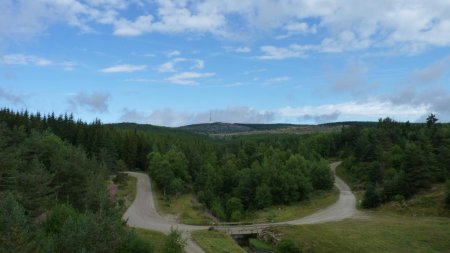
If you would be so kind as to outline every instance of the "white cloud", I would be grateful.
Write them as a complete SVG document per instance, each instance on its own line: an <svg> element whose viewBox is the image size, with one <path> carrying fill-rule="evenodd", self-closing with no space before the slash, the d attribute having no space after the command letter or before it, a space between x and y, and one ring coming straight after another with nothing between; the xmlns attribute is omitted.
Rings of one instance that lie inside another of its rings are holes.
<svg viewBox="0 0 450 253"><path fill-rule="evenodd" d="M253 50L249 47L225 47L225 50L229 52L242 53L249 53Z"/></svg>
<svg viewBox="0 0 450 253"><path fill-rule="evenodd" d="M152 23L153 17L150 15L144 15L146 16L141 16L137 17L135 21L132 22L125 19L120 19L114 22L115 29L114 32L115 35L124 36L138 36L151 31L152 29Z"/></svg>
<svg viewBox="0 0 450 253"><path fill-rule="evenodd" d="M10 65L26 65L45 66L49 66L53 64L53 62L52 61L45 58L39 57L33 55L15 54L8 54L10 55L5 55L0 57L0 62L1 64Z"/></svg>
<svg viewBox="0 0 450 253"><path fill-rule="evenodd" d="M184 85L194 85L198 84L198 80L197 82L196 79L206 78L211 77L215 75L215 73L208 73L190 72L183 72L176 74L168 78L166 80L175 84Z"/></svg>
<svg viewBox="0 0 450 253"><path fill-rule="evenodd" d="M315 25L310 26L308 23L304 22L292 22L287 24L283 27L282 28L286 33L282 35L277 36L276 38L279 39L283 39L296 35L302 35L315 34L317 31L317 26Z"/></svg>
<svg viewBox="0 0 450 253"><path fill-rule="evenodd" d="M309 50L311 48L308 46L304 46L297 44L291 44L290 46L286 47L277 47L268 45L264 46L263 45L260 49L263 53L264 54L258 57L258 58L264 60L281 60L291 58L298 58L305 57L305 51Z"/></svg>
<svg viewBox="0 0 450 253"><path fill-rule="evenodd" d="M285 107L277 110L277 115L284 117L293 117L298 118L305 117L305 115L327 115L338 114L345 118L356 120L375 120L379 118L389 117L400 120L409 120L412 118L416 119L428 112L430 108L430 104L419 104L415 105L411 104L396 104L389 101L373 100L375 101L355 102L356 101L342 103L313 106L291 107Z"/></svg>
<svg viewBox="0 0 450 253"><path fill-rule="evenodd" d="M168 58L181 55L181 52L177 50L173 50L175 51L171 51L167 53L167 57L170 57Z"/></svg>
<svg viewBox="0 0 450 253"><path fill-rule="evenodd" d="M134 65L125 64L121 65L117 65L105 68L100 70L101 72L106 73L131 73L141 71L146 69L148 67L145 65Z"/></svg>
<svg viewBox="0 0 450 253"><path fill-rule="evenodd" d="M205 65L204 61L199 59L180 58L176 58L174 59L169 61L162 64L158 67L158 72L163 72L161 73L170 72L176 72L176 65L180 63L187 63L190 65L188 66L184 66L184 68L188 68L192 70L199 70L204 69Z"/></svg>
<svg viewBox="0 0 450 253"><path fill-rule="evenodd" d="M79 28L82 32L90 32L99 24L111 26L114 34L121 36L137 36L152 32L169 33L208 33L221 37L231 38L251 36L258 32L264 36L274 37L295 34L317 34L320 42L313 44L318 52L343 52L349 50L364 50L371 47L395 49L411 53L417 53L429 47L445 47L450 45L450 2L443 0L387 0L371 1L349 0L345 1L335 0L296 0L265 1L257 0L233 1L209 0L202 1L186 0L157 0L153 1L95 0L91 1L71 0L58 1L54 0L2 0L0 4L0 40L11 40L39 36L50 26L60 23ZM136 5L141 11L130 17L128 10L130 5ZM292 49L284 55L302 56L301 52ZM285 58L269 54L267 58L274 59Z"/></svg>
<svg viewBox="0 0 450 253"><path fill-rule="evenodd" d="M158 72L163 72L161 73L168 72L174 72L176 71L174 66L175 64L175 62L173 61L169 61L164 63L158 67Z"/></svg>
<svg viewBox="0 0 450 253"><path fill-rule="evenodd" d="M78 64L72 61L62 61L60 62L41 57L33 55L19 54L8 54L6 55L0 56L0 64L7 65L31 66L44 67L48 67L53 66L60 67L64 70L70 71L75 69Z"/></svg>

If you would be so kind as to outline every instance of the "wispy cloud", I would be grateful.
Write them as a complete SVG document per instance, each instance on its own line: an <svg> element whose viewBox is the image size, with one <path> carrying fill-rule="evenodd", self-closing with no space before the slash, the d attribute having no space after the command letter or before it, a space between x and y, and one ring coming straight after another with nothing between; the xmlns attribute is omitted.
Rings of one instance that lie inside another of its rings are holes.
<svg viewBox="0 0 450 253"><path fill-rule="evenodd" d="M145 70L148 67L145 65L135 65L123 64L121 65L116 65L109 67L101 69L100 71L104 73L131 73Z"/></svg>
<svg viewBox="0 0 450 253"><path fill-rule="evenodd" d="M73 110L75 110L79 107L82 107L87 109L90 111L103 113L108 111L108 102L110 98L111 97L109 93L105 92L94 92L90 94L88 93L83 92L79 92L79 93L74 94L69 97L68 101L71 106Z"/></svg>
<svg viewBox="0 0 450 253"><path fill-rule="evenodd" d="M260 69L255 69L244 71L243 74L246 75L259 73L267 71L267 69L265 68L258 68Z"/></svg>
<svg viewBox="0 0 450 253"><path fill-rule="evenodd" d="M253 50L249 47L243 46L245 47L225 47L225 50L229 52L240 53L249 53Z"/></svg>
<svg viewBox="0 0 450 253"><path fill-rule="evenodd" d="M276 83L289 81L291 78L288 76L280 76L278 77L274 77L267 80L266 82L271 83Z"/></svg>
<svg viewBox="0 0 450 253"><path fill-rule="evenodd" d="M24 103L23 98L20 96L14 94L10 92L6 91L0 87L0 100L2 100L13 103L13 104L17 104Z"/></svg>
<svg viewBox="0 0 450 253"><path fill-rule="evenodd" d="M10 65L32 65L44 67L45 66L49 66L53 64L54 63L50 60L45 58L39 57L33 55L15 54L7 54L9 55L4 55L0 57L0 62L1 64Z"/></svg>
<svg viewBox="0 0 450 253"><path fill-rule="evenodd" d="M268 45L260 47L260 49L263 54L258 57L258 59L265 60L282 60L292 58L299 58L304 57L306 56L305 52L311 48L308 46L304 46L297 44L291 44L290 46L286 47L277 47Z"/></svg>
<svg viewBox="0 0 450 253"><path fill-rule="evenodd" d="M115 27L115 29L113 33L116 35L123 36L138 36L152 31L152 23L153 17L150 15L143 15L145 16L141 16L137 17L134 21L130 21L123 18L121 18L112 22Z"/></svg>
<svg viewBox="0 0 450 253"><path fill-rule="evenodd" d="M198 79L199 79L211 77L215 75L215 73L208 73L190 72L183 72L176 74L166 79L168 81L175 84L184 85L194 85L198 84L197 78Z"/></svg>
<svg viewBox="0 0 450 253"><path fill-rule="evenodd" d="M119 119L119 121L126 122L133 122L167 126L181 126L190 124L210 122L210 119L215 122L238 123L267 123L272 121L274 117L273 112L267 111L260 111L249 107L241 106L233 106L235 107L230 107L195 113L183 112L178 112L172 109L168 108L156 110L150 113L143 112L132 109L125 108L122 115Z"/></svg>
<svg viewBox="0 0 450 253"><path fill-rule="evenodd" d="M356 120L360 120L364 118L369 118L373 120L380 118L389 116L391 118L403 120L411 118L418 118L429 111L430 105L428 104L396 104L390 101L376 100L372 101L368 101L358 102L354 101L341 103L320 105L316 106L286 107L277 110L277 114L283 117L310 118L319 117L322 115L335 116L335 115L353 119Z"/></svg>
<svg viewBox="0 0 450 253"><path fill-rule="evenodd" d="M199 70L204 69L205 65L204 61L199 59L181 58L176 58L174 59L166 62L162 64L158 67L158 72L163 72L161 73L170 72L177 72L176 67L177 64L186 63L190 64L188 65L190 66L184 66L184 68L188 68L192 70Z"/></svg>
<svg viewBox="0 0 450 253"><path fill-rule="evenodd" d="M0 64L7 65L29 66L44 67L59 67L65 70L74 70L78 64L73 61L57 61L42 57L33 55L25 54L7 54L0 57Z"/></svg>
<svg viewBox="0 0 450 253"><path fill-rule="evenodd" d="M298 116L298 121L302 122L303 121L309 121L311 120L319 124L323 123L327 123L336 121L341 113L338 111L334 111L336 112L333 112L325 114L315 113L317 114L306 114L299 117Z"/></svg>
<svg viewBox="0 0 450 253"><path fill-rule="evenodd" d="M422 83L431 83L440 80L443 76L449 72L450 72L450 56L446 56L446 57L440 59L434 62L428 66L424 68L416 70L411 74L410 78L413 82Z"/></svg>
<svg viewBox="0 0 450 253"><path fill-rule="evenodd" d="M171 57L180 56L181 54L181 52L177 50L174 50L169 52L165 55L170 58Z"/></svg>

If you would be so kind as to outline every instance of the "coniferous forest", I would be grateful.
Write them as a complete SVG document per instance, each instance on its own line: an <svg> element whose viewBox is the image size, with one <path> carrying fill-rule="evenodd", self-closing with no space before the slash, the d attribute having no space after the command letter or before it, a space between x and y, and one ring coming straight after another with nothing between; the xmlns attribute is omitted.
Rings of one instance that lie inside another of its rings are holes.
<svg viewBox="0 0 450 253"><path fill-rule="evenodd" d="M333 189L334 177L328 166L328 159L341 159L355 186L365 191L362 207L371 208L398 198L409 198L434 184L447 181L450 174L450 125L440 124L436 116L431 114L425 124L401 123L387 118L373 124L353 124L343 127L340 132L320 133L301 135L274 135L264 134L217 139L203 135L176 129L153 127L147 128L133 124L105 125L98 121L87 123L75 119L70 115L45 115L1 109L0 117L0 252L114 252L148 252L148 248L121 220L122 211L108 195L106 182L110 175L127 170L147 171L162 193L168 197L187 192L193 193L212 214L223 221L238 221L249 211L261 209L272 205L293 203L307 199L315 191Z"/></svg>

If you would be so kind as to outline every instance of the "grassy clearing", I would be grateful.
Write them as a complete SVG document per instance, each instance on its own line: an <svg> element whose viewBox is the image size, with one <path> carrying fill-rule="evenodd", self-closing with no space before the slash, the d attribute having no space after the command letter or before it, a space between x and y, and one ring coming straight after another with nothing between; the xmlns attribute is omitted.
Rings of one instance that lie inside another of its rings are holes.
<svg viewBox="0 0 450 253"><path fill-rule="evenodd" d="M392 213L401 215L417 217L418 216L437 216L450 217L450 210L445 207L444 201L446 196L445 191L445 184L440 184L432 186L432 188L424 192L420 193L416 195L412 198L408 200L393 201L385 204L374 210L378 212L388 213Z"/></svg>
<svg viewBox="0 0 450 253"><path fill-rule="evenodd" d="M150 242L153 246L154 250L154 252L162 252L164 248L164 243L166 239L167 236L162 233L154 231L147 230L135 228L134 230L139 237L145 240Z"/></svg>
<svg viewBox="0 0 450 253"><path fill-rule="evenodd" d="M154 231L147 230L135 228L134 230L140 238L150 242L152 244L153 248L153 252L157 253L162 252L163 252L164 248L164 244L167 237L167 236L162 233Z"/></svg>
<svg viewBox="0 0 450 253"><path fill-rule="evenodd" d="M117 195L120 199L124 199L126 208L128 208L134 200L136 197L136 193L137 189L136 184L137 184L137 180L136 178L131 176L127 176L127 181L126 185L123 186L125 187L119 187L119 190Z"/></svg>
<svg viewBox="0 0 450 253"><path fill-rule="evenodd" d="M444 203L446 194L445 191L445 184L435 184L429 189L417 194L408 200L390 201L392 202L385 203L379 207L372 210L381 213L385 213L417 217L418 216L423 216L450 217L450 210L446 208ZM352 178L346 170L344 166L338 166L335 173L342 179L347 182L352 182ZM357 191L353 190L357 200L357 203L361 203L364 193L362 190Z"/></svg>
<svg viewBox="0 0 450 253"><path fill-rule="evenodd" d="M339 196L339 190L335 189L332 191L328 191L314 192L309 201L304 201L287 206L274 206L253 212L247 214L241 222L260 223L286 221L300 218L311 214L336 202ZM160 192L154 187L153 191L155 195L157 208L159 212L177 216L181 223L193 225L209 225L217 221L209 214L205 211L203 206L195 200L192 194L185 194L173 197L169 200L164 198Z"/></svg>
<svg viewBox="0 0 450 253"><path fill-rule="evenodd" d="M207 253L246 253L243 249L235 243L233 239L226 234L222 232L218 231L205 231L194 231L192 234L193 240Z"/></svg>
<svg viewBox="0 0 450 253"><path fill-rule="evenodd" d="M161 213L173 215L177 217L180 223L194 225L207 225L212 224L213 220L212 216L206 213L202 205L196 201L192 194L185 194L173 197L169 199L165 199L159 190L152 184L153 191L158 212Z"/></svg>
<svg viewBox="0 0 450 253"><path fill-rule="evenodd" d="M271 222L278 222L292 220L304 217L313 213L330 205L334 203L338 200L339 196L339 192L336 188L332 191L323 191L314 193L308 201L304 201L294 204L287 206L274 206L257 211L253 213L249 214L245 221L250 222L260 223Z"/></svg>
<svg viewBox="0 0 450 253"><path fill-rule="evenodd" d="M292 239L306 252L372 252L376 253L383 252L450 252L450 219L444 218L417 218L397 216L377 215L369 220L348 220L337 222L314 225L294 226L279 228L277 229L286 237Z"/></svg>

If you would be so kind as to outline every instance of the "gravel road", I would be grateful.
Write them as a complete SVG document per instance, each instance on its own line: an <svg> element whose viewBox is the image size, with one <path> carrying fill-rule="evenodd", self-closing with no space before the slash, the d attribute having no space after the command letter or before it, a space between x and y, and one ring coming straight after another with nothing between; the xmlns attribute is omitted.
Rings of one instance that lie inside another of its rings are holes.
<svg viewBox="0 0 450 253"><path fill-rule="evenodd" d="M129 175L137 178L137 194L135 200L123 216L129 226L158 231L168 234L172 227L184 231L188 242L186 249L187 253L204 253L204 251L190 239L190 232L197 230L203 230L208 228L208 226L197 226L180 224L173 220L162 216L156 211L154 199L151 190L151 184L147 174L134 172L127 172ZM284 222L265 224L224 227L218 227L218 229L232 231L236 231L282 225L297 225L321 223L346 219L360 215L359 211L356 210L356 200L348 185L342 180L335 175L335 186L339 189L340 193L338 201L332 205L309 216L299 219ZM341 162L330 163L330 168L334 171Z"/></svg>

